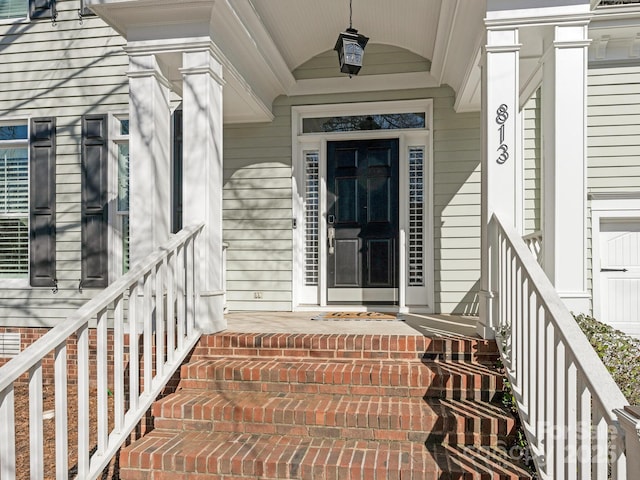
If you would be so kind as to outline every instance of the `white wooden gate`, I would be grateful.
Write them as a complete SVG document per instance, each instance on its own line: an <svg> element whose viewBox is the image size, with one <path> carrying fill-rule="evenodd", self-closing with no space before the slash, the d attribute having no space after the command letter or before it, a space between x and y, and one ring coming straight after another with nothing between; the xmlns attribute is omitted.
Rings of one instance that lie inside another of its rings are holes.
<svg viewBox="0 0 640 480"><path fill-rule="evenodd" d="M601 316L600 320L628 334L640 337L640 220L624 219L626 220L607 220L602 222L600 226L600 280L601 304Z"/></svg>

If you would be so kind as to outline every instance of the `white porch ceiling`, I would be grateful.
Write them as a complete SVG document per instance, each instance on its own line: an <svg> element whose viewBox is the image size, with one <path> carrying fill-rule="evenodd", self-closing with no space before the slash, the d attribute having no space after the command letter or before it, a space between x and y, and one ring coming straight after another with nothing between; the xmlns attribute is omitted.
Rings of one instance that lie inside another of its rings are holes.
<svg viewBox="0 0 640 480"><path fill-rule="evenodd" d="M289 67L292 71L311 58L333 48L338 34L349 26L349 0L249 0L262 21ZM403 0L399 1L379 0L353 0L353 27L370 38L371 42L401 47L432 60L435 45L442 0Z"/></svg>
<svg viewBox="0 0 640 480"><path fill-rule="evenodd" d="M483 21L486 8L486 0L353 0L353 26L370 38L370 43L393 45L410 51L431 61L431 71L416 82L416 74L404 74L406 88L437 86L444 84L451 86L459 96L455 107L461 111L480 110L480 70L478 64L484 29ZM244 1L249 2L274 45L291 72L311 58L333 48L338 33L349 25L349 0L241 0L232 3L237 6ZM397 78L387 78L360 80L358 85L353 82L308 82L309 86L299 82L288 89L287 94L306 93L315 88L324 93L330 92L349 91L355 88L373 89L382 83L402 85Z"/></svg>

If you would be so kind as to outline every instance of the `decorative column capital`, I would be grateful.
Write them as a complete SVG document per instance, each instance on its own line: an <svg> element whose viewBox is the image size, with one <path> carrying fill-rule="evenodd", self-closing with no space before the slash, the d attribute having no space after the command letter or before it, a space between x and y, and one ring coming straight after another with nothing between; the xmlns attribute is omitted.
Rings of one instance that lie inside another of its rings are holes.
<svg viewBox="0 0 640 480"><path fill-rule="evenodd" d="M589 37L587 24L557 24L554 28L554 40L553 44L555 48L585 48L589 46L592 41Z"/></svg>
<svg viewBox="0 0 640 480"><path fill-rule="evenodd" d="M129 79L142 78L153 78L164 87L171 89L171 84L162 71L155 54L149 53L143 53L139 54L135 53L129 53L129 69L126 74Z"/></svg>
<svg viewBox="0 0 640 480"><path fill-rule="evenodd" d="M183 67L178 70L186 81L187 76L194 75L207 74L212 78L220 85L224 86L226 82L223 77L223 67L222 63L218 61L210 45L204 45L199 48L190 49L183 51Z"/></svg>

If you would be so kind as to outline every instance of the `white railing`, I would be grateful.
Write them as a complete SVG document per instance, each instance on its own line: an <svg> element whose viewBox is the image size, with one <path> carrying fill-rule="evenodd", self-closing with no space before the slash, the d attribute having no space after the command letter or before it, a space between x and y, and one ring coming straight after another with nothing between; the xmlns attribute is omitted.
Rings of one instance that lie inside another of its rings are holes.
<svg viewBox="0 0 640 480"><path fill-rule="evenodd" d="M67 341L77 337L77 413L78 417L76 478L84 480L97 478L173 375L200 336L194 324L198 302L199 278L198 238L203 226L184 228L160 248L99 294L0 369L0 480L14 480L16 476L15 455L15 416L14 393L15 382L24 374L28 374L29 390L29 407L30 479L44 479L43 452L43 360L53 352L54 356L55 425L55 478L60 480L69 478L68 444L68 364ZM94 446L90 440L90 383L94 383L97 406L97 436ZM89 329L96 325L97 353L91 360L96 368L90 369ZM110 410L107 399L113 393L113 405ZM113 347L108 341L110 327L113 335Z"/></svg>
<svg viewBox="0 0 640 480"><path fill-rule="evenodd" d="M490 314L508 378L511 384L532 454L541 479L640 479L640 444L637 433L640 422L627 407L627 401L523 241L513 228L503 226L494 214L489 229L491 256L490 279L493 299L490 305Z"/></svg>
<svg viewBox="0 0 640 480"><path fill-rule="evenodd" d="M536 231L522 237L523 240L528 248L534 256L540 265L542 265L544 260L543 243L543 236L542 231Z"/></svg>

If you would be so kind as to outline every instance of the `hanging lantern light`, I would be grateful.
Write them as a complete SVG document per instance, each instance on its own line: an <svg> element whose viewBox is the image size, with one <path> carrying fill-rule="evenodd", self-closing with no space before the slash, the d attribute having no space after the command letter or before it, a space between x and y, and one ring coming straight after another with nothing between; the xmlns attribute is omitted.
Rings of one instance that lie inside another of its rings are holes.
<svg viewBox="0 0 640 480"><path fill-rule="evenodd" d="M359 34L357 30L352 27L352 0L349 1L350 11L349 28L344 32L340 33L334 48L337 51L340 65L340 71L350 76L357 75L363 64L364 50L369 38L361 34Z"/></svg>

